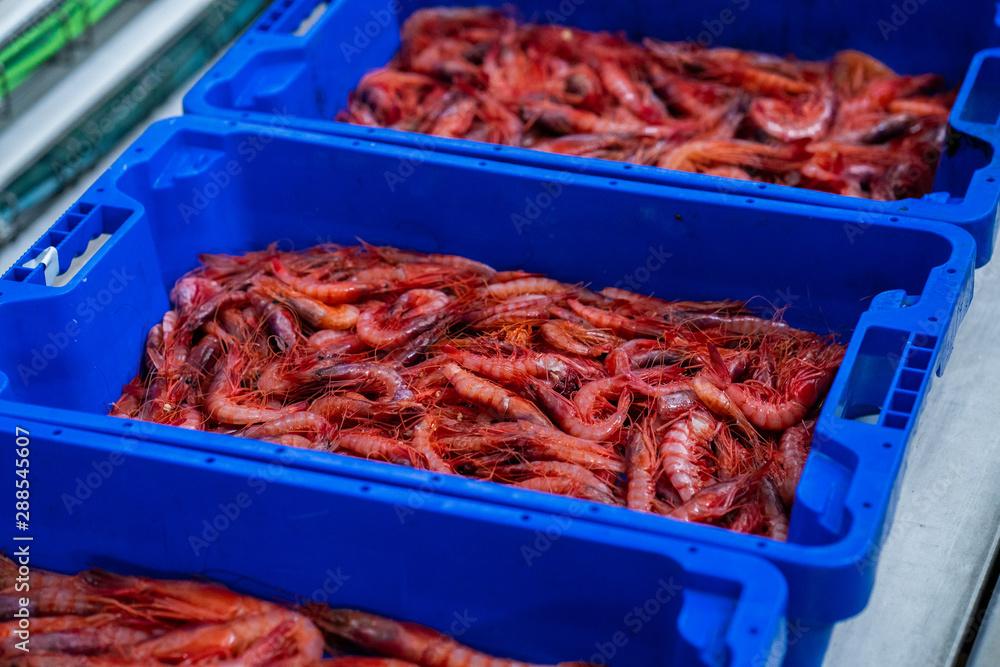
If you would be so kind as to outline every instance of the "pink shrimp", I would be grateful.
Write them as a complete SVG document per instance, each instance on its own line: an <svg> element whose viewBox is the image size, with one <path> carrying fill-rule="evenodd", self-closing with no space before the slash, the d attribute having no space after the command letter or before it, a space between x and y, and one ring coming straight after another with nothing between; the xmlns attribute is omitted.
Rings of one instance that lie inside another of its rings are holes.
<svg viewBox="0 0 1000 667"><path fill-rule="evenodd" d="M505 282L496 282L489 285L485 288L485 293L494 298L504 300L512 297L530 294L558 294L569 291L575 288L555 280L541 277L528 277Z"/></svg>
<svg viewBox="0 0 1000 667"><path fill-rule="evenodd" d="M329 305L337 305L353 303L370 294L373 290L372 286L364 283L353 281L343 281L337 282L316 280L311 278L295 276L288 271L279 259L274 258L271 263L271 270L277 278L305 296L312 298Z"/></svg>
<svg viewBox="0 0 1000 667"><path fill-rule="evenodd" d="M359 389L372 389L377 391L381 400L392 401L407 401L413 398L413 394L400 374L389 365L373 362L368 363L352 363L321 366L307 372L308 379L326 382L341 387L353 387Z"/></svg>
<svg viewBox="0 0 1000 667"><path fill-rule="evenodd" d="M797 487L808 456L814 422L804 422L786 430L780 439L776 454L780 469L778 489L782 501L789 507L793 504Z"/></svg>
<svg viewBox="0 0 1000 667"><path fill-rule="evenodd" d="M760 484L760 492L763 514L768 526L768 536L779 541L787 541L789 526L787 514L778 495L778 491L771 480L765 477Z"/></svg>
<svg viewBox="0 0 1000 667"><path fill-rule="evenodd" d="M427 462L427 469L434 472L450 474L454 472L449 464L443 460L437 450L434 439L434 434L436 427L436 417L426 413L413 429L413 436L410 444Z"/></svg>
<svg viewBox="0 0 1000 667"><path fill-rule="evenodd" d="M606 485L589 470L577 464L558 461L534 461L529 463L507 466L501 471L505 475L528 475L527 479L513 482L514 486L574 497L609 504L618 504Z"/></svg>
<svg viewBox="0 0 1000 667"><path fill-rule="evenodd" d="M620 342L618 338L605 331L590 329L570 321L562 320L551 320L543 323L540 328L543 339L554 349L570 354L586 357L597 357L605 353Z"/></svg>
<svg viewBox="0 0 1000 667"><path fill-rule="evenodd" d="M751 383L731 384L726 387L725 392L751 423L762 429L774 431L782 431L801 421L833 380L835 368L817 368L804 367L790 381L786 394L780 394L765 387L758 387Z"/></svg>
<svg viewBox="0 0 1000 667"><path fill-rule="evenodd" d="M182 628L163 636L121 650L129 660L138 661L175 662L183 661L194 662L234 658L251 648L260 638L269 636L276 628L287 627L292 633L294 651L292 655L304 661L318 662L322 658L324 642L321 634L309 620L296 612L275 608L267 612L244 616L226 622Z"/></svg>
<svg viewBox="0 0 1000 667"><path fill-rule="evenodd" d="M329 439L332 435L332 426L325 418L316 413L308 411L301 411L265 423L252 426L241 433L243 437L258 439L268 439L278 436L290 434L307 434L316 438Z"/></svg>
<svg viewBox="0 0 1000 667"><path fill-rule="evenodd" d="M628 468L626 502L630 509L648 512L652 510L652 504L656 494L654 478L656 466L656 450L655 445L644 430L635 430L627 444L626 457Z"/></svg>
<svg viewBox="0 0 1000 667"><path fill-rule="evenodd" d="M682 504L671 511L668 516L682 521L702 523L721 518L734 509L737 498L748 490L751 480L751 475L741 477L717 483L701 489Z"/></svg>
<svg viewBox="0 0 1000 667"><path fill-rule="evenodd" d="M463 369L457 364L450 362L441 367L443 374L462 397L471 402L487 408L499 416L527 421L548 426L549 420L532 403L487 380L481 378Z"/></svg>
<svg viewBox="0 0 1000 667"><path fill-rule="evenodd" d="M530 353L526 356L509 358L484 356L450 346L445 346L442 350L449 357L471 372L477 373L499 382L508 383L527 376L545 379L551 376L562 377L569 373L569 365L556 355Z"/></svg>
<svg viewBox="0 0 1000 667"><path fill-rule="evenodd" d="M706 445L716 433L718 424L712 416L702 409L695 408L687 417L680 419L670 426L660 441L658 469L665 474L683 502L689 501L704 485L703 474L698 462Z"/></svg>
<svg viewBox="0 0 1000 667"><path fill-rule="evenodd" d="M586 305L575 299L569 299L567 302L572 311L589 322L596 327L635 336L658 336L664 333L665 327L652 321L635 320L592 306Z"/></svg>
<svg viewBox="0 0 1000 667"><path fill-rule="evenodd" d="M30 646L32 651L41 654L63 653L76 655L105 653L150 639L163 631L154 624L144 624L150 627L138 627L137 622L131 625L124 623L122 617L112 612L88 615L74 615L44 616L31 619L30 626L31 633ZM0 625L0 657L11 658L24 654L12 646L17 639L13 632L19 628L19 621L8 621Z"/></svg>
<svg viewBox="0 0 1000 667"><path fill-rule="evenodd" d="M387 461L393 463L412 466L415 460L415 450L401 441L372 432L361 430L356 431L341 431L331 443L332 451L344 450L357 456Z"/></svg>
<svg viewBox="0 0 1000 667"><path fill-rule="evenodd" d="M563 430L572 436L597 441L611 440L620 432L626 420L631 402L631 396L628 392L621 393L616 411L604 420L588 421L575 404L544 383L536 381L531 384L534 393Z"/></svg>
<svg viewBox="0 0 1000 667"><path fill-rule="evenodd" d="M393 349L433 325L445 311L452 299L441 291L426 289L413 289L403 294L391 305L375 303L364 308L357 321L357 336L364 342L376 349Z"/></svg>
<svg viewBox="0 0 1000 667"><path fill-rule="evenodd" d="M271 421L287 415L288 409L253 408L241 405L233 399L232 388L238 387L242 360L234 350L230 350L221 368L217 372L205 397L205 406L210 417L219 422L230 424L251 424Z"/></svg>
<svg viewBox="0 0 1000 667"><path fill-rule="evenodd" d="M467 667L472 664L481 667L538 667L522 662L492 657L461 645L451 638L430 628L412 623L398 621L359 611L343 609L333 609L316 605L306 606L305 612L324 633L349 641L369 651L397 659L413 662L426 667Z"/></svg>

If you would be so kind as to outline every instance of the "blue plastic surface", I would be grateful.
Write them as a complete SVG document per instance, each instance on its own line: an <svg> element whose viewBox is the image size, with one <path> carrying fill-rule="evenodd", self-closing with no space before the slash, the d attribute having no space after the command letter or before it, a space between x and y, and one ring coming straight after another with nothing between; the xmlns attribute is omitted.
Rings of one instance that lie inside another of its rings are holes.
<svg viewBox="0 0 1000 667"><path fill-rule="evenodd" d="M993 250L1000 199L1000 49L977 52L1000 44L996 1L980 0L956 3L948 0L801 2L777 0L711 0L704 2L645 0L588 3L581 0L389 0L382 2L335 0L305 33L298 26L321 4L320 0L276 1L258 23L198 82L184 100L189 113L286 125L307 130L389 142L423 150L438 150L566 170L737 195L838 208L866 214L900 214L957 224L971 233L978 242L977 265L986 264ZM853 48L873 54L901 73L938 72L961 91L950 118L953 130L949 153L941 160L933 192L919 199L881 202L778 185L764 184L594 159L549 154L538 151L391 130L360 127L332 120L365 73L386 64L399 47L399 26L416 8L438 5L514 5L525 20L566 24L589 29L620 30L637 39L646 36L757 50L812 59L827 58L840 49Z"/></svg>
<svg viewBox="0 0 1000 667"><path fill-rule="evenodd" d="M790 541L783 543L577 500L326 453L278 449L261 442L158 425L143 426L143 439L265 462L281 459L300 468L565 516L585 511L592 521L764 556L780 567L789 582L791 619L816 639L820 628L861 611L870 593L880 544L904 452L935 372L941 372L972 294L974 241L954 226L875 215L860 219L852 212L563 173L440 153L401 154L398 146L188 117L154 124L53 228L61 231L37 245L61 239L71 258L94 229L113 231L112 237L65 287L47 287L38 270L24 271L22 259L0 282L0 413L126 436L137 424L103 415L126 382L136 374L148 329L163 316L173 281L196 265L198 252L243 252L279 240L286 247L302 248L321 242L367 242L466 255L504 269L521 268L599 287L615 285L668 298L749 299L763 312L782 307L793 326L840 334L849 349L821 415L792 516Z"/></svg>
<svg viewBox="0 0 1000 667"><path fill-rule="evenodd" d="M91 567L159 577L209 579L257 596L291 602L310 601L362 609L435 627L483 651L546 664L578 658L623 667L761 667L779 664L784 647L785 582L775 568L760 559L663 537L641 536L580 520L525 513L519 510L430 495L423 496L419 508L408 511L413 491L392 485L366 482L156 445L131 437L116 438L0 417L4 463L14 471L15 427L28 449L32 511L28 529L16 534L33 538L30 543L5 540L8 555L28 543L32 567L73 573ZM6 525L14 527L13 501L5 504Z"/></svg>

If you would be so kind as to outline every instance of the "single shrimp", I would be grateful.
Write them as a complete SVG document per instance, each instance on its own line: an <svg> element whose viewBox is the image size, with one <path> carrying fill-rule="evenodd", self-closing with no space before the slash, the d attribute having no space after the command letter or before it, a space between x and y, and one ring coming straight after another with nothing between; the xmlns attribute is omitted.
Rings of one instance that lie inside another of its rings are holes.
<svg viewBox="0 0 1000 667"><path fill-rule="evenodd" d="M575 299L569 299L567 303L572 311L596 327L634 336L648 336L657 337L664 333L665 326L652 321L633 320L623 316L592 306L586 305Z"/></svg>
<svg viewBox="0 0 1000 667"><path fill-rule="evenodd" d="M318 662L323 656L324 644L322 636L310 620L298 613L275 607L267 612L242 616L229 621L177 629L163 636L121 649L124 656L134 661L178 662L182 661L194 663L215 660L235 658L251 648L261 637L266 637L277 628L284 626L289 628L295 649L294 656L304 661Z"/></svg>
<svg viewBox="0 0 1000 667"><path fill-rule="evenodd" d="M450 637L430 628L412 623L398 621L359 611L344 609L333 609L316 605L308 605L304 611L325 634L354 643L369 651L397 659L413 662L426 667L466 667L473 665L480 667L539 667L527 663L493 657L463 646Z"/></svg>
<svg viewBox="0 0 1000 667"><path fill-rule="evenodd" d="M625 422L631 403L631 395L623 389L616 410L604 420L589 421L575 403L564 397L549 386L541 382L536 381L531 383L533 392L563 430L572 436L597 441L611 440L619 433Z"/></svg>
<svg viewBox="0 0 1000 667"><path fill-rule="evenodd" d="M121 616L115 613L101 613L88 615L63 615L32 618L30 624L30 646L32 651L40 654L61 653L77 655L107 653L120 647L136 644L153 638L163 632L163 628L150 623L146 628L124 623ZM13 646L18 637L14 634L19 628L19 621L8 621L0 625L0 658L11 658L24 654Z"/></svg>
<svg viewBox="0 0 1000 667"><path fill-rule="evenodd" d="M570 291L575 288L555 280L541 277L527 277L505 282L493 283L484 288L484 293L496 299L503 300L528 294L558 294Z"/></svg>
<svg viewBox="0 0 1000 667"><path fill-rule="evenodd" d="M601 331L584 328L578 324L563 320L551 320L543 323L540 328L540 332L545 342L555 349L570 354L586 357L597 357L605 353L607 349L617 338Z"/></svg>
<svg viewBox="0 0 1000 667"><path fill-rule="evenodd" d="M225 361L217 372L205 396L205 406L210 417L221 423L242 425L266 422L288 415L288 409L254 408L241 405L234 400L229 388L239 386L242 362L234 350L230 350Z"/></svg>
<svg viewBox="0 0 1000 667"><path fill-rule="evenodd" d="M133 613L162 622L178 621L214 623L232 620L244 616L269 612L280 608L272 603L236 593L218 584L179 580L165 580L121 575L98 570L90 570L75 577L97 596L115 601Z"/></svg>
<svg viewBox="0 0 1000 667"><path fill-rule="evenodd" d="M265 423L252 426L243 431L240 435L249 438L266 440L277 436L293 434L310 435L316 438L329 439L332 435L332 425L323 417L316 413L308 411L301 411Z"/></svg>
<svg viewBox="0 0 1000 667"><path fill-rule="evenodd" d="M366 431L342 431L333 440L331 444L331 451L338 451L343 450L360 457L382 460L403 465L413 466L416 452L408 445L398 440L375 433Z"/></svg>
<svg viewBox="0 0 1000 667"><path fill-rule="evenodd" d="M388 364L370 362L368 363L345 363L319 367L308 371L307 376L310 380L334 383L341 387L354 387L360 389L373 389L378 391L380 400L391 401L406 401L413 398L413 394L400 374Z"/></svg>
<svg viewBox="0 0 1000 667"><path fill-rule="evenodd" d="M530 461L530 462L507 466L502 469L502 475L525 476L529 478L512 484L516 486L581 498L611 505L618 504L608 486L589 470L579 465L562 461ZM552 491L545 489L543 480L551 480L562 491Z"/></svg>
<svg viewBox="0 0 1000 667"><path fill-rule="evenodd" d="M801 421L826 389L833 378L834 368L817 372L806 372L793 379L786 399L776 392L765 387L757 387L753 383L731 384L726 387L725 392L751 423L761 429L773 431L783 431Z"/></svg>
<svg viewBox="0 0 1000 667"><path fill-rule="evenodd" d="M714 418L703 409L697 408L690 412L688 416L680 419L670 426L660 441L658 469L665 474L683 502L689 501L704 485L702 472L698 462L706 445L716 433L719 425Z"/></svg>
<svg viewBox="0 0 1000 667"><path fill-rule="evenodd" d="M771 480L765 477L759 486L764 519L768 522L768 536L778 541L787 541L789 528L788 517L782 502L778 496L778 491Z"/></svg>
<svg viewBox="0 0 1000 667"><path fill-rule="evenodd" d="M371 285L354 281L323 281L305 277L295 276L275 257L271 262L271 271L280 280L302 294L328 305L337 305L353 303L372 293L373 289Z"/></svg>
<svg viewBox="0 0 1000 667"><path fill-rule="evenodd" d="M748 490L751 480L751 476L747 475L742 477L717 483L702 489L670 512L668 516L675 519L690 522L702 523L721 518L734 509L737 498Z"/></svg>
<svg viewBox="0 0 1000 667"><path fill-rule="evenodd" d="M656 494L654 478L656 467L656 446L644 430L637 430L632 433L626 448L626 459L628 468L626 502L629 509L650 512Z"/></svg>
<svg viewBox="0 0 1000 667"><path fill-rule="evenodd" d="M436 417L426 413L413 429L413 436L411 440L411 445L426 461L428 470L439 473L454 474L451 466L442 459L435 444L434 435L436 428Z"/></svg>
<svg viewBox="0 0 1000 667"><path fill-rule="evenodd" d="M364 308L358 318L356 325L359 339L376 349L393 349L434 324L451 303L451 297L437 290L421 289L413 289L403 294L391 305L374 303Z"/></svg>
<svg viewBox="0 0 1000 667"><path fill-rule="evenodd" d="M808 456L814 422L809 421L789 428L781 436L776 454L781 471L779 477L778 490L782 501L789 507L793 504L797 487Z"/></svg>
<svg viewBox="0 0 1000 667"><path fill-rule="evenodd" d="M541 425L549 425L549 421L536 406L503 388L487 380L481 378L463 369L453 362L448 362L442 368L443 374L461 396L470 402L486 407L499 416L532 422Z"/></svg>

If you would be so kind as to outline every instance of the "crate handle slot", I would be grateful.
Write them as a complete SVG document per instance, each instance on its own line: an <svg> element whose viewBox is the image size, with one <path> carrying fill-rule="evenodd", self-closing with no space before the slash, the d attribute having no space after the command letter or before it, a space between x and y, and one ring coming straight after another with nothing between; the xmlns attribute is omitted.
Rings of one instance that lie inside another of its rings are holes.
<svg viewBox="0 0 1000 667"><path fill-rule="evenodd" d="M110 241L114 234L131 214L131 210L108 206L97 206L81 202L61 217L0 279L4 281L47 287L62 287L67 285L87 267L94 256Z"/></svg>
<svg viewBox="0 0 1000 667"><path fill-rule="evenodd" d="M959 95L953 114L956 127L962 130L962 125L973 125L996 129L1000 126L1000 49L988 49L978 53L974 59Z"/></svg>
<svg viewBox="0 0 1000 667"><path fill-rule="evenodd" d="M307 37L312 30L327 14L337 0L283 0L273 4L257 23L255 27L255 32L286 34L296 37Z"/></svg>

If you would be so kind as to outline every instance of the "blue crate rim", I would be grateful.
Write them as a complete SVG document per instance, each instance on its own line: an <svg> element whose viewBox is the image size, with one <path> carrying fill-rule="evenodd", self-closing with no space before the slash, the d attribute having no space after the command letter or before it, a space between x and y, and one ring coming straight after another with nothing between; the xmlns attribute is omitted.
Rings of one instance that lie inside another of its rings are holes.
<svg viewBox="0 0 1000 667"><path fill-rule="evenodd" d="M264 27L280 19L265 14L183 98L184 112L196 115L227 118L272 125L277 122L298 129L326 134L332 133L359 139L375 140L418 149L482 156L491 150L497 158L519 164L531 164L578 173L586 173L746 197L767 198L819 207L857 211L863 215L874 214L902 215L962 226L973 225L992 215L992 227L979 252L977 265L984 265L990 258L1000 213L1000 127L964 120L959 117L969 98L983 63L989 58L1000 58L1000 48L984 48L972 58L949 117L949 127L989 144L993 153L989 162L974 173L960 202L943 202L925 197L883 202L777 184L760 183L710 175L672 171L652 166L629 164L597 158L556 155L522 147L504 146L463 139L446 138L386 128L368 128L330 119L295 117L285 120L276 114L220 108L208 102L208 92L217 85L233 78L259 52L303 53L318 36L317 24L336 19L336 0L307 34L299 35L271 33ZM277 14L291 8L292 3L285 2ZM318 5L319 0L304 0L308 6Z"/></svg>
<svg viewBox="0 0 1000 667"><path fill-rule="evenodd" d="M228 435L199 432L195 434L179 428L99 415L85 414L89 429L138 439L169 443L180 447L227 455L241 449L240 455L264 462L274 462L283 456L294 467L369 480L382 479L399 486L423 488L454 497L474 497L501 504L535 508L541 512L564 515L586 507L595 520L610 525L625 525L640 532L667 533L722 546L731 543L753 549L775 560L805 563L817 568L831 568L857 562L873 548L872 535L854 531L838 542L820 545L783 543L709 526L687 524L620 508L530 491L519 491L494 483L470 480L457 476L439 476L432 473L374 461L287 448ZM120 175L142 163L171 137L178 125L183 130L211 129L226 134L260 134L260 126L188 117L156 122L88 191L79 201L96 205L102 202L134 208L123 228L144 216L143 204L119 192L114 183ZM955 251L948 261L934 269L928 283L935 279L949 283L956 292L970 279L974 241L964 230L921 220L880 216L871 222L899 224L947 238ZM266 130L276 136L322 143L345 150L366 151L395 155L396 148L378 143L365 143L331 135L312 135L281 127ZM49 423L74 424L80 413L59 409L43 409L0 400L0 411ZM435 153L429 160L484 169L498 168L540 178L551 172L531 166L487 162L464 156ZM907 429L891 433L892 469L898 469L913 423ZM951 318L927 319L925 335L943 337L959 324ZM764 200L754 203L763 208L778 207L799 212L804 218L816 210L809 206ZM854 223L852 211L828 210L823 216ZM649 186L633 182L616 182L619 190L649 191ZM941 344L932 351L929 368L936 369L944 357ZM822 409L820 421L832 419L836 407L828 402ZM830 394L849 381L846 373L838 372ZM704 193L679 189L671 195L700 199ZM63 287L43 289L69 291L83 278L77 275ZM861 337L856 329L849 342L849 350L860 345ZM923 299L906 309L913 314L925 310ZM593 176L579 176L587 183L600 183L603 179ZM732 197L733 205L748 206L738 197ZM879 507L881 499L869 498L870 503ZM100 253L90 261L99 261Z"/></svg>

